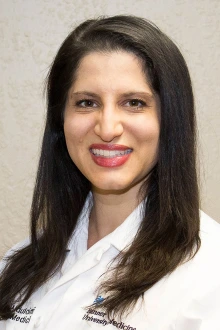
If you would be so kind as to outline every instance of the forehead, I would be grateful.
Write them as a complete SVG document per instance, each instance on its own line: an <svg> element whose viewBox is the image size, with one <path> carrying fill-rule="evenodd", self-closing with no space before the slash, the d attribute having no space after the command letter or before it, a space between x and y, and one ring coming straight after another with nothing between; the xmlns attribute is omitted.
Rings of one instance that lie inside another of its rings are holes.
<svg viewBox="0 0 220 330"><path fill-rule="evenodd" d="M96 62L99 61L109 63L109 65L118 63L118 65L119 65L125 62L135 62L137 66L143 67L143 61L141 58L134 54L134 53L122 50L117 50L113 51L93 51L83 56L80 62L79 67L78 69L82 69L82 67L89 66L89 64L101 64L100 62Z"/></svg>
<svg viewBox="0 0 220 330"><path fill-rule="evenodd" d="M115 51L111 52L93 52L83 57L76 72L74 81L73 86L74 89L89 85L95 87L105 88L107 87L112 89L134 87L134 85L150 89L146 73L144 71L144 67L142 59L141 59L132 53L124 51Z"/></svg>

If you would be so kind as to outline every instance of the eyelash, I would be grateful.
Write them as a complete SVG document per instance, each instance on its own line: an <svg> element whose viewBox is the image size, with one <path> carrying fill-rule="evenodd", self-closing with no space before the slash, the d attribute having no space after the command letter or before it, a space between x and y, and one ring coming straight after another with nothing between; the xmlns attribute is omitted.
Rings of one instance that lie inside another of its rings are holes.
<svg viewBox="0 0 220 330"><path fill-rule="evenodd" d="M147 106L146 102L140 99L135 98L135 99L126 100L126 103L123 104L127 107L131 106L130 107L132 108L139 109L143 108ZM93 105L96 104L95 108L98 107L97 102L90 99L81 99L75 103L75 106L82 108L93 108ZM125 104L130 103L134 102L135 102L139 104L140 105L132 105L126 106ZM85 105L83 105L83 103L87 103L87 106ZM89 106L88 104L89 102L90 104Z"/></svg>
<svg viewBox="0 0 220 330"><path fill-rule="evenodd" d="M131 105L132 108L142 108L146 106L147 105L146 102L142 101L144 100L138 99L133 99L129 100L125 103L130 103L135 102L140 104L138 105Z"/></svg>
<svg viewBox="0 0 220 330"><path fill-rule="evenodd" d="M87 106L89 105L85 106L81 105L85 102L89 103L89 102L93 104L95 104L95 101L94 101L90 99L83 99L78 101L77 101L75 105L82 108L88 108L86 107L91 108L93 107L91 106Z"/></svg>

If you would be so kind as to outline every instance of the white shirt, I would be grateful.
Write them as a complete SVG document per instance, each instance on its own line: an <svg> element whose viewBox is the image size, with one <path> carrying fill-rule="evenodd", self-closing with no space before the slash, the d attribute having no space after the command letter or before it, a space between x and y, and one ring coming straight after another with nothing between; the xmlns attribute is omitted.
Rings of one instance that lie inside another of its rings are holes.
<svg viewBox="0 0 220 330"><path fill-rule="evenodd" d="M55 276L32 295L31 299L15 314L13 318L6 321L0 321L0 330L31 330L35 329L42 330L75 330L104 329L111 330L116 329L133 330L220 330L220 226L201 211L201 228L200 233L202 244L200 250L192 260L180 266L171 274L166 276L145 293L144 302L140 299L131 314L120 322L116 320L108 320L104 312L97 312L92 309L88 311L84 308L105 297L98 297L95 292L100 276L106 271L110 261L133 240L141 221L142 204L139 205L119 227L87 250L88 226L88 217L90 210L90 204L88 199L79 218L77 228L69 244L66 260L60 273Z"/></svg>

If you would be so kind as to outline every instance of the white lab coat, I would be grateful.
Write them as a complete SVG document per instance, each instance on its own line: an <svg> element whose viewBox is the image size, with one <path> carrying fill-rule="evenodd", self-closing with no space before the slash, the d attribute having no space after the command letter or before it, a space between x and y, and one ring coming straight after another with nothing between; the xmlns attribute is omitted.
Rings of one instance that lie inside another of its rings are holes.
<svg viewBox="0 0 220 330"><path fill-rule="evenodd" d="M166 276L144 294L144 302L140 299L131 313L120 322L116 319L108 321L104 311L86 310L85 307L106 297L97 297L95 290L100 280L100 276L105 272L111 260L133 240L141 221L141 212L142 204L113 232L105 237L87 250L89 203L88 199L78 221L78 226L69 244L66 260L61 272L55 276L32 295L28 302L17 312L13 318L6 321L0 321L0 330L31 330L35 329L44 330L79 330L100 329L104 327L108 330L118 329L131 330L220 330L220 226L201 211L201 229L200 234L202 242L200 250L192 260L180 266L171 274Z"/></svg>

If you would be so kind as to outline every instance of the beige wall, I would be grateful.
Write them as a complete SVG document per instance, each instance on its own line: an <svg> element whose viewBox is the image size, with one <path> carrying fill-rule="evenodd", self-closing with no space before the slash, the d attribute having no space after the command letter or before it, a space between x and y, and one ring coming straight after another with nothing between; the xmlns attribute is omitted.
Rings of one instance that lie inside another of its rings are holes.
<svg viewBox="0 0 220 330"><path fill-rule="evenodd" d="M133 14L145 17L153 21L177 43L182 51L188 63L191 73L195 92L200 136L200 154L202 193L202 208L215 219L220 221L220 193L219 189L220 181L220 91L220 0L95 0L86 0L82 1L70 0L0 0L0 38L1 42L0 61L0 201L0 255L11 246L28 235L28 220L35 174L39 152L45 111L45 107L42 95L44 79L47 73L49 65L60 44L71 28L84 19L100 15Z"/></svg>

